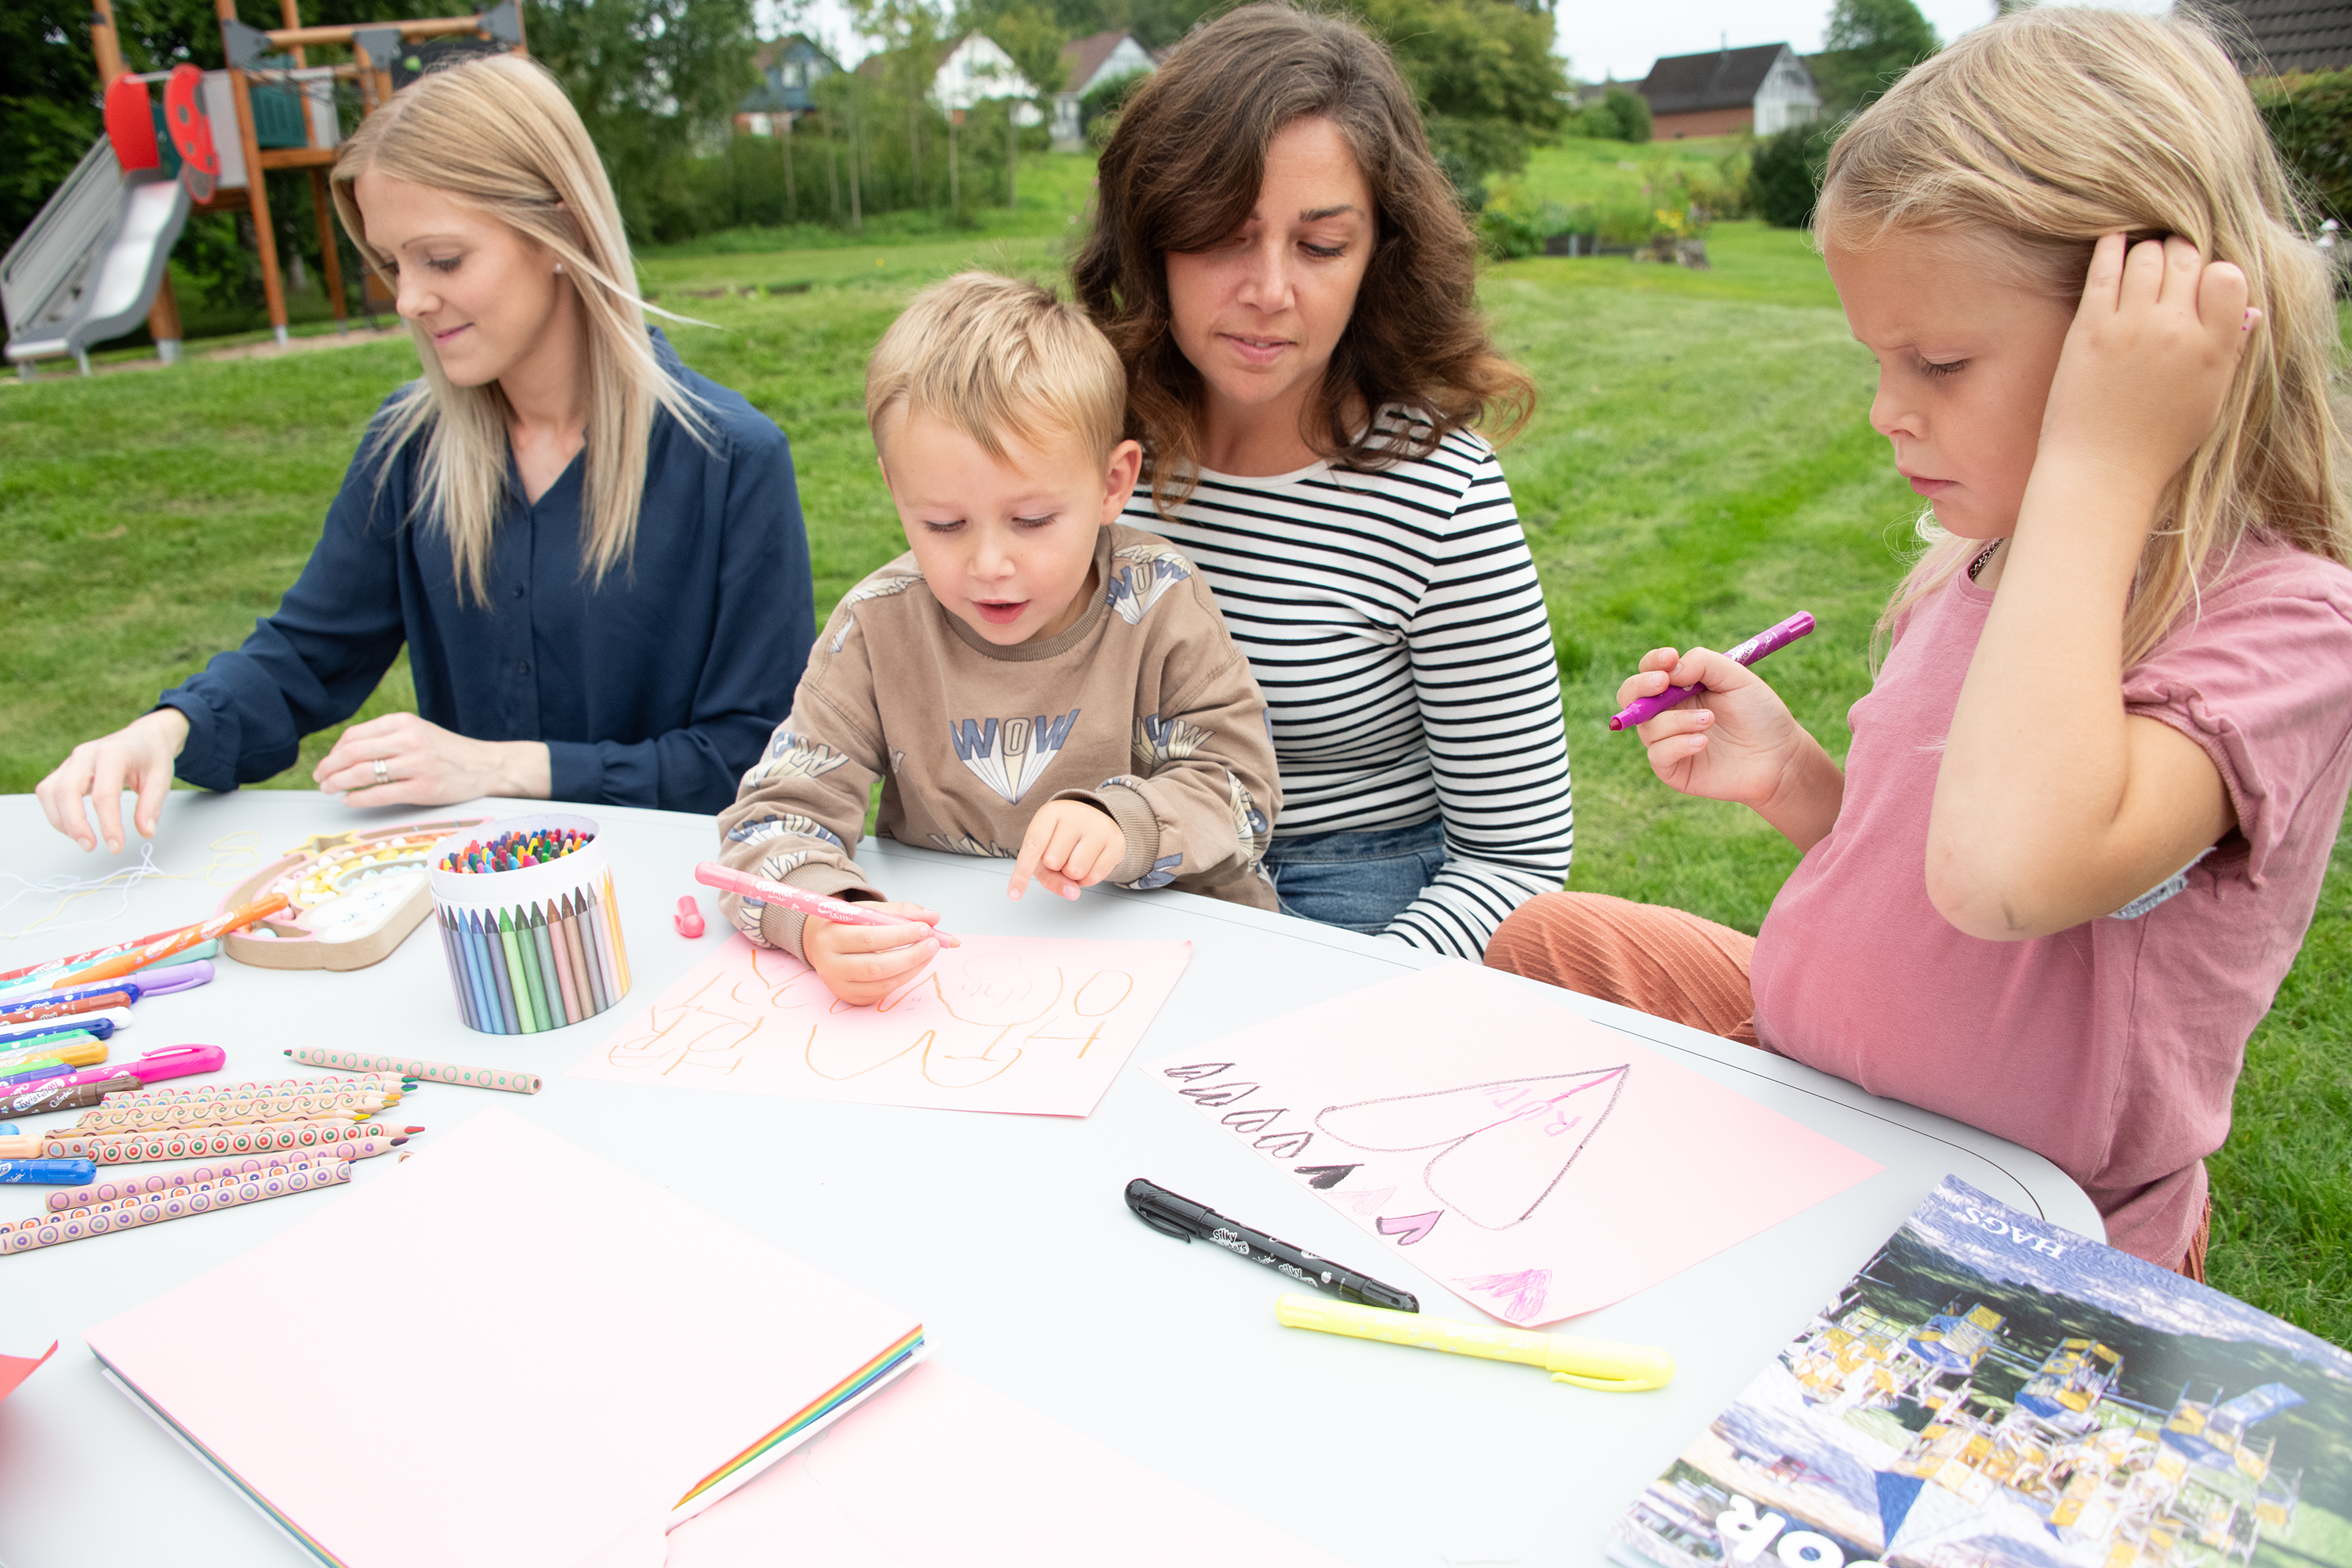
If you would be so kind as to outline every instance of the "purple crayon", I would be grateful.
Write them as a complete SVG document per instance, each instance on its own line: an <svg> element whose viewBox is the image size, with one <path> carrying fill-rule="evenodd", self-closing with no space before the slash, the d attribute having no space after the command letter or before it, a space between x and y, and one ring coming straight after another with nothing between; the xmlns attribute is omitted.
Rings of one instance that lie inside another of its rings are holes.
<svg viewBox="0 0 2352 1568"><path fill-rule="evenodd" d="M1810 612L1801 612L1726 651L1726 657L1746 668L1814 631L1815 622ZM1670 686L1654 696L1639 699L1608 720L1610 731L1620 731L1637 726L1686 699L1707 689L1702 683L1689 686Z"/></svg>

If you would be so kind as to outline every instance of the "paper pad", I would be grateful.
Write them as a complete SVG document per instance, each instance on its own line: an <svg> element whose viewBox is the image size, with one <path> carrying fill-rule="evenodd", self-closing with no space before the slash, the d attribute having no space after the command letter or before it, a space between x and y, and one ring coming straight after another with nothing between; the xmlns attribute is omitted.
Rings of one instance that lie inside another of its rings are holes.
<svg viewBox="0 0 2352 1568"><path fill-rule="evenodd" d="M1874 1162L1480 966L1449 961L1192 1048L1144 1070L1427 1273L1503 1320L1529 1328L1606 1306L1749 1237L1881 1170Z"/></svg>
<svg viewBox="0 0 2352 1568"><path fill-rule="evenodd" d="M829 1568L1340 1568L1339 1561L1125 1458L935 1363L927 1363L810 1447L795 1454L671 1535L667 1568L762 1568L818 1563Z"/></svg>
<svg viewBox="0 0 2352 1568"><path fill-rule="evenodd" d="M914 990L884 1006L850 1007L835 1000L809 967L780 951L758 948L740 934L609 1037L572 1075L623 1082L680 1085L800 1098L958 1110L1084 1116L1091 1111L1133 1050L1190 960L1190 943L980 936L942 952Z"/></svg>
<svg viewBox="0 0 2352 1568"><path fill-rule="evenodd" d="M482 1110L393 1172L371 1173L320 1212L224 1267L88 1331L89 1345L148 1405L323 1560L354 1568L573 1568L583 1562L660 1563L663 1528L718 1500L846 1406L833 1402L904 1370L921 1340L918 1322L504 1110ZM680 1507L692 1490L782 1430L793 1433Z"/></svg>

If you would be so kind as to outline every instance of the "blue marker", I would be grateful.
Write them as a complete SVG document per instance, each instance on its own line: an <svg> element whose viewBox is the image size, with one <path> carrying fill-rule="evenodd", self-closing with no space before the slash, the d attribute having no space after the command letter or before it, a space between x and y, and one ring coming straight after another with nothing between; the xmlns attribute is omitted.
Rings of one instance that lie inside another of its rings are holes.
<svg viewBox="0 0 2352 1568"><path fill-rule="evenodd" d="M0 1074L0 1088L11 1088L66 1075L76 1070L71 1065L48 1059L24 1066L21 1069Z"/></svg>
<svg viewBox="0 0 2352 1568"><path fill-rule="evenodd" d="M56 1185L79 1185L95 1181L96 1163L89 1159L44 1159L0 1161L0 1183L36 1184Z"/></svg>
<svg viewBox="0 0 2352 1568"><path fill-rule="evenodd" d="M114 1019L85 1016L0 1031L0 1055L37 1046L46 1047L72 1043L61 1037L81 1035L101 1041L110 1039L117 1026Z"/></svg>

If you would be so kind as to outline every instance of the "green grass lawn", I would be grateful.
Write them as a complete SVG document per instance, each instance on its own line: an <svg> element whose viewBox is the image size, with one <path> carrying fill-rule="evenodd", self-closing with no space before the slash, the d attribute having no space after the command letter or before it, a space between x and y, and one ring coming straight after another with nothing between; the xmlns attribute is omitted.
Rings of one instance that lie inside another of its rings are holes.
<svg viewBox="0 0 2352 1568"><path fill-rule="evenodd" d="M1774 658L1770 678L1832 751L1843 752L1845 710L1867 688L1867 633L1898 570L1917 504L1865 426L1872 362L1849 338L1820 265L1796 235L1729 223L1714 229L1708 273L1617 259L1530 259L1492 268L1484 288L1499 342L1536 374L1545 399L1533 425L1503 455L1546 584L1559 647L1581 811L1573 886L1676 905L1753 931L1796 856L1748 813L1673 795L1652 779L1633 739L1605 731L1615 686L1643 650L1664 643L1724 645L1803 607L1822 630ZM78 739L124 721L215 651L236 645L299 570L369 412L415 365L411 349L397 342L268 361L186 364L167 373L0 387L0 790L26 791ZM971 264L1054 276L1087 185L1075 158L1033 181L1001 230L905 235L772 253L717 242L646 254L642 271L664 305L710 324L669 329L689 363L751 396L793 438L823 612L863 573L904 549L864 431L862 358L904 300L924 282ZM2274 1010L2253 1039L2231 1143L2215 1161L2217 1284L2343 1344L2352 1344L2352 858L2340 844L2316 924ZM1528 181L1616 178L1613 143L1539 150ZM405 671L397 668L363 713L405 705ZM331 736L320 735L278 785L299 788Z"/></svg>

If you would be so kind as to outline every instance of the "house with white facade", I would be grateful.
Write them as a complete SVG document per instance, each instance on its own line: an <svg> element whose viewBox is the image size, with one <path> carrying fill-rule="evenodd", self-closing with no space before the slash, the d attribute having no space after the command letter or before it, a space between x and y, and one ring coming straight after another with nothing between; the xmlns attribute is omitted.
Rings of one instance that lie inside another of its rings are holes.
<svg viewBox="0 0 2352 1568"><path fill-rule="evenodd" d="M1654 138L1664 139L1726 134L1747 129L1762 137L1813 121L1821 111L1821 97L1804 59L1784 42L1656 59L1648 77L1635 89L1651 107Z"/></svg>
<svg viewBox="0 0 2352 1568"><path fill-rule="evenodd" d="M989 100L1014 99L1013 122L1024 128L1039 124L1044 118L1034 100L1040 96L1037 89L1022 73L1009 53L982 33L967 34L951 45L935 74L932 98L941 110L958 114Z"/></svg>
<svg viewBox="0 0 2352 1568"><path fill-rule="evenodd" d="M1098 86L1137 74L1156 70L1158 62L1131 33L1117 28L1070 41L1062 51L1066 74L1063 89L1055 95L1052 125L1054 144L1063 150L1076 150L1082 143L1081 103L1087 93Z"/></svg>

